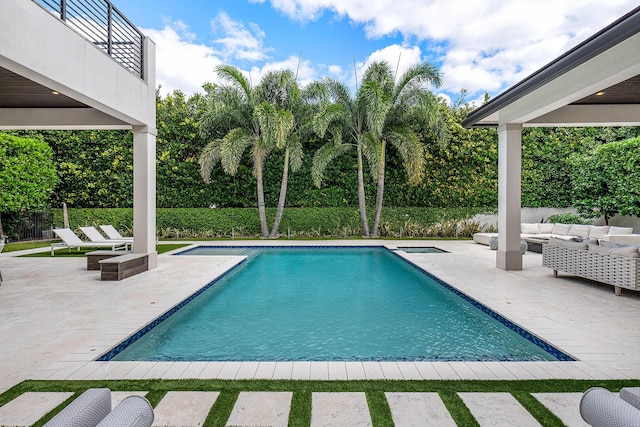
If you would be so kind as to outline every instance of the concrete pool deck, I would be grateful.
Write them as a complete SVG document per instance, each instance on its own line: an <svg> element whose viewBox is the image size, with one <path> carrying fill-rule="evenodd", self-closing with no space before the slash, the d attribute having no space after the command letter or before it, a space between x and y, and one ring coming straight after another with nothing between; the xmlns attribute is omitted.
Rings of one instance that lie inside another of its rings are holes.
<svg viewBox="0 0 640 427"><path fill-rule="evenodd" d="M157 269L117 282L101 282L97 271L86 271L86 258L18 258L15 253L0 253L0 265L4 280L0 289L0 393L25 379L141 379L145 378L294 379L343 380L362 379L526 379L568 378L573 379L640 379L640 294L625 290L620 298L614 295L613 287L566 275L556 279L550 270L541 266L541 255L528 252L524 257L524 269L515 273L495 269L495 251L469 241L328 240L324 241L246 241L202 242L207 245L309 245L436 246L450 253L406 253L406 258L577 359L573 362L195 362L94 362L97 357L237 263L243 257L231 256L206 257L159 255Z"/></svg>

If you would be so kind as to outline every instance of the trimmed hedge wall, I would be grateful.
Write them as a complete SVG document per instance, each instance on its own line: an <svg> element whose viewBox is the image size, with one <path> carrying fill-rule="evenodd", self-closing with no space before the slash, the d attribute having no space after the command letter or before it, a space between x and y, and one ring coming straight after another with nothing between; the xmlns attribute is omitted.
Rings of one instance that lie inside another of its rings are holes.
<svg viewBox="0 0 640 427"><path fill-rule="evenodd" d="M261 233L257 208L226 208L220 209L198 208L178 208L174 209L158 208L156 217L159 238L200 238L231 237L233 231L237 237L256 237ZM280 228L282 234L286 235L290 229L292 237L338 237L361 235L359 212L357 208L348 207L342 208L285 208ZM477 213L485 212L483 208L383 208L381 224L381 236L399 235L402 229L406 230L405 235L424 235L429 227L447 222L465 220ZM111 224L126 235L130 235L133 221L133 211L129 208L102 209L98 208L70 208L69 213L69 221L72 228L87 225ZM57 226L63 226L62 209L53 209L53 223ZM272 222L275 215L275 209L267 209L268 220Z"/></svg>

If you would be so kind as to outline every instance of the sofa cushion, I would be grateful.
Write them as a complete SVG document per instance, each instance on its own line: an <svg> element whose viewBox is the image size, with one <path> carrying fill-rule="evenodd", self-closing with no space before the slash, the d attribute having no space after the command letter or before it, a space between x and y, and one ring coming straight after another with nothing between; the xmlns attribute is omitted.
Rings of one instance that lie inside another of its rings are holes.
<svg viewBox="0 0 640 427"><path fill-rule="evenodd" d="M568 234L575 236L584 238L588 238L589 237L590 227L589 225L582 225L572 224L570 230Z"/></svg>
<svg viewBox="0 0 640 427"><path fill-rule="evenodd" d="M521 223L521 233L528 234L537 234L540 232L539 225L538 223Z"/></svg>
<svg viewBox="0 0 640 427"><path fill-rule="evenodd" d="M612 255L616 255L633 258L638 258L640 255L636 246L617 246L619 247L611 246L604 246L589 244L588 246L588 250L593 252L600 253L604 253Z"/></svg>
<svg viewBox="0 0 640 427"><path fill-rule="evenodd" d="M606 234L615 235L623 235L632 234L633 232L633 228L631 227L623 227L611 226L608 233Z"/></svg>
<svg viewBox="0 0 640 427"><path fill-rule="evenodd" d="M591 239L600 239L606 234L609 232L609 226L596 226L592 225L589 229L589 236L587 236Z"/></svg>
<svg viewBox="0 0 640 427"><path fill-rule="evenodd" d="M549 246L563 247L576 249L587 250L588 248L588 244L584 242L576 242L568 240L560 239L553 237L549 238Z"/></svg>
<svg viewBox="0 0 640 427"><path fill-rule="evenodd" d="M554 223L540 223L539 225L540 233L549 234L551 234L555 225Z"/></svg>
<svg viewBox="0 0 640 427"><path fill-rule="evenodd" d="M553 229L552 234L559 235L569 235L569 232L571 228L571 224L561 224L555 223Z"/></svg>

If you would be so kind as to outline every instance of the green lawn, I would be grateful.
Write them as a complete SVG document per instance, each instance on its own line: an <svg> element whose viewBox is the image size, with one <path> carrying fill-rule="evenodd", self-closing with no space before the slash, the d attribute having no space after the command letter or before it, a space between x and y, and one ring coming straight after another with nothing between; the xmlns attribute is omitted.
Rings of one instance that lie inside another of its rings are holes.
<svg viewBox="0 0 640 427"><path fill-rule="evenodd" d="M477 422L457 394L459 392L509 392L544 426L559 427L564 424L530 393L559 392L583 392L591 387L598 386L617 392L622 387L640 387L640 380L576 380L480 381L395 381L391 380L371 381L306 381L284 380L143 380L41 381L30 380L21 383L0 395L0 407L26 391L70 391L75 393L71 400L88 388L97 387L107 387L114 391L148 391L147 397L153 406L157 405L167 391L219 391L220 395L213 406L203 426L224 426L241 391L292 391L293 395L289 426L309 426L311 418L311 397L313 392L365 392L374 426L393 426L390 410L384 392L438 392L458 426L478 426ZM42 425L63 407L65 403L38 422L36 426Z"/></svg>

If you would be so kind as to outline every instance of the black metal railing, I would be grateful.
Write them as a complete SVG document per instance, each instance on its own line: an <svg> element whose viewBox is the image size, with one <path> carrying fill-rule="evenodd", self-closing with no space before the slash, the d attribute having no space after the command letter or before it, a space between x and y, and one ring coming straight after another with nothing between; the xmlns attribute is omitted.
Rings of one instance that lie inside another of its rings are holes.
<svg viewBox="0 0 640 427"><path fill-rule="evenodd" d="M105 52L125 68L139 77L144 78L143 59L143 34L107 0L32 0L66 23L68 26Z"/></svg>
<svg viewBox="0 0 640 427"><path fill-rule="evenodd" d="M39 213L34 213L14 223L9 222L5 228L10 242L28 241L47 240L53 238L52 226L53 224L53 216L51 212L43 212Z"/></svg>

